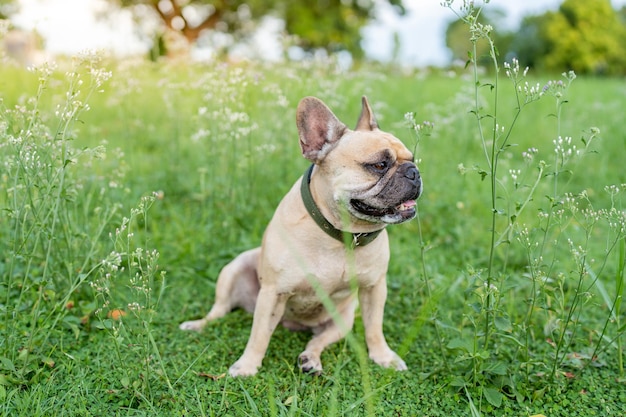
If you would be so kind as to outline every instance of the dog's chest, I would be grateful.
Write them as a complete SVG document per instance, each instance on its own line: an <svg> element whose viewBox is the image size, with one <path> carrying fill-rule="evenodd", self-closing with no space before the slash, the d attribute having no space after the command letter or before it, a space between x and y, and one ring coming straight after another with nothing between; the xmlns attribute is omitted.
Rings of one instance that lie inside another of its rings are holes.
<svg viewBox="0 0 626 417"><path fill-rule="evenodd" d="M308 259L301 258L301 262L297 266L290 262L281 263L284 268L280 268L276 271L278 287L285 286L284 291L295 293L315 293L320 291L335 298L341 298L342 294L349 292L350 288L373 286L386 272L387 263L384 257L380 258L366 250L359 250L346 254L342 249L334 252L325 248L310 251ZM286 257L282 260L287 261Z"/></svg>
<svg viewBox="0 0 626 417"><path fill-rule="evenodd" d="M326 305L330 303L338 308L340 308L347 303L351 302L355 295L357 286L352 286L348 281L321 282L317 277L309 276L307 282L302 282L290 292L284 316L293 319L300 321L325 321L328 317Z"/></svg>
<svg viewBox="0 0 626 417"><path fill-rule="evenodd" d="M318 319L322 321L329 319L326 306L330 302L340 310L345 306L352 303L358 288L367 287L375 284L378 280L383 278L385 271L384 266L371 262L371 258L363 259L357 255L353 259L335 256L333 260L327 258L323 261L315 262L314 267L306 268L311 272L305 273L296 273L286 274L278 280L279 288L279 293L285 294L289 296L286 307L285 317L301 321L314 320Z"/></svg>

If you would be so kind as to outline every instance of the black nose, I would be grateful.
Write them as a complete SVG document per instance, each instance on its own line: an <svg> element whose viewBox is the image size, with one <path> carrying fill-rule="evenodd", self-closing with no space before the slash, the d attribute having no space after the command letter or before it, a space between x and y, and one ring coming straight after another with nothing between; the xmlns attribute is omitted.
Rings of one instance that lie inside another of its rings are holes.
<svg viewBox="0 0 626 417"><path fill-rule="evenodd" d="M406 166L405 164L406 168L404 171L404 176L411 181L415 183L419 182L420 178L420 174L419 171L415 165L411 164L407 165Z"/></svg>

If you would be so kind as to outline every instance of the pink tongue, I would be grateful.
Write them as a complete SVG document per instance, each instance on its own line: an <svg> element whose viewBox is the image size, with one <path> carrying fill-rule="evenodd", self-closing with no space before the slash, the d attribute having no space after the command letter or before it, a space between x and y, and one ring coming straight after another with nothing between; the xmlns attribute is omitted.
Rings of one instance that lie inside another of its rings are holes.
<svg viewBox="0 0 626 417"><path fill-rule="evenodd" d="M407 208L411 208L417 205L415 200L410 200L403 203L403 205Z"/></svg>

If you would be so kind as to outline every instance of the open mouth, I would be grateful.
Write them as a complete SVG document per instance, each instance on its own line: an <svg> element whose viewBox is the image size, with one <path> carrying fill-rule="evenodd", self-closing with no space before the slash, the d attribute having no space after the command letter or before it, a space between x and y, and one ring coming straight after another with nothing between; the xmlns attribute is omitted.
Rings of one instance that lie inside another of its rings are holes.
<svg viewBox="0 0 626 417"><path fill-rule="evenodd" d="M415 216L416 210L416 204L415 200L408 200L395 207L383 208L377 208L369 205L360 200L353 199L349 202L356 211L365 215L380 218L387 216L398 216L402 219L409 219Z"/></svg>

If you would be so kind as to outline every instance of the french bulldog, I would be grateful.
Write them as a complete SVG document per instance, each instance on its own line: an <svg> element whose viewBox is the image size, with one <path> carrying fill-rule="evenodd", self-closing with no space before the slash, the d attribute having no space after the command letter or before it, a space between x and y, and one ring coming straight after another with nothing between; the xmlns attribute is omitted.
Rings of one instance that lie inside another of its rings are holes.
<svg viewBox="0 0 626 417"><path fill-rule="evenodd" d="M253 314L253 322L248 342L242 355L229 369L230 376L250 376L256 374L262 363L272 334L279 323L292 330L310 330L314 335L296 361L303 372L318 374L322 372L321 354L326 346L342 339L353 327L356 305L360 303L369 357L380 366L402 370L408 369L405 362L389 347L383 333L383 316L387 293L386 274L390 255L386 225L406 222L416 216L416 201L422 190L421 178L412 153L393 135L380 130L367 98L362 97L362 109L355 130L348 129L320 99L306 96L298 105L296 119L302 155L313 163L280 202L264 234L261 246L242 253L222 269L217 280L215 302L210 311L203 319L181 323L180 329L200 331L207 323L222 317L235 308L242 308Z"/></svg>

